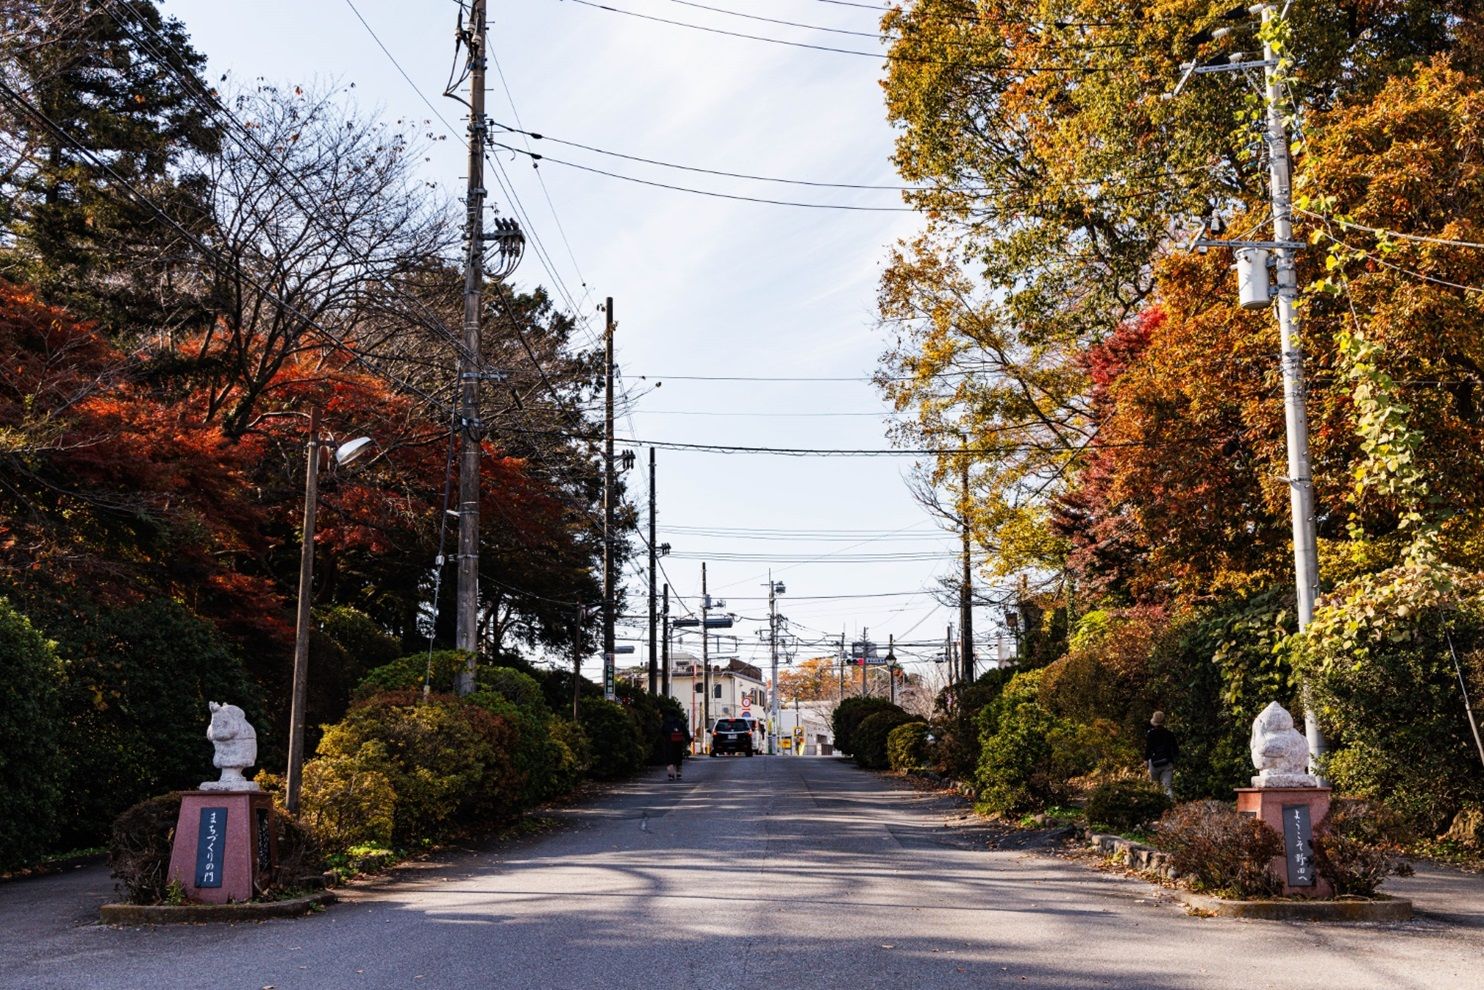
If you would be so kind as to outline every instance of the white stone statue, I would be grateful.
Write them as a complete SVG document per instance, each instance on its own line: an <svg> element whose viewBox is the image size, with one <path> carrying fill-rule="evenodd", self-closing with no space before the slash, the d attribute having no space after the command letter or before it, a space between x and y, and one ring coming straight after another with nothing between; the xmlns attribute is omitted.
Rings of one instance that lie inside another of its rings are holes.
<svg viewBox="0 0 1484 990"><path fill-rule="evenodd" d="M1319 787L1318 779L1307 772L1309 753L1307 741L1304 735L1295 729L1291 714L1276 702L1271 702L1253 722L1251 740L1251 754L1254 766L1259 772L1252 780L1252 786L1260 788Z"/></svg>
<svg viewBox="0 0 1484 990"><path fill-rule="evenodd" d="M201 783L200 789L210 791L255 791L260 789L258 784L244 777L242 771L255 764L257 755L256 734L241 708L233 705L208 702L212 718L206 736L216 746L212 764L222 771L220 779Z"/></svg>

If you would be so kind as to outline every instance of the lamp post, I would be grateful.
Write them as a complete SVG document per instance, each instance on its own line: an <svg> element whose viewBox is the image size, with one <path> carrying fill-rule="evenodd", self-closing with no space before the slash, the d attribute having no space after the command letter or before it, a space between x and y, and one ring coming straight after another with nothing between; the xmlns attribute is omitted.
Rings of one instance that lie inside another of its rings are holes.
<svg viewBox="0 0 1484 990"><path fill-rule="evenodd" d="M313 567L313 547L316 522L320 461L328 451L320 436L320 409L315 405L310 412L310 437L306 447L306 472L305 495L292 682L288 765L285 786L285 804L290 813L298 813L302 778L309 636L310 632ZM339 446L333 452L334 464L345 467L371 449L372 441L369 437L358 437Z"/></svg>

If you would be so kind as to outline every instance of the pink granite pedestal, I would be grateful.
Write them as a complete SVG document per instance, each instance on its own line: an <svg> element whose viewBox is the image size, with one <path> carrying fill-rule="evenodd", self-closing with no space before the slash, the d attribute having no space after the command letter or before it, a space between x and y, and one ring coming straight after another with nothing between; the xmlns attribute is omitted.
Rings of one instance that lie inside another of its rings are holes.
<svg viewBox="0 0 1484 990"><path fill-rule="evenodd" d="M1274 859L1271 867L1275 875L1284 880L1283 895L1321 898L1334 896L1333 886L1313 871L1313 851L1310 843L1300 850L1288 850L1288 835L1292 833L1294 822L1289 822L1289 829L1285 832L1285 814L1296 821L1295 808L1306 809L1310 836L1329 810L1331 790L1323 787L1273 788L1236 788L1238 812L1255 816L1284 838L1285 854ZM1296 884L1290 881L1301 878L1305 870L1311 882ZM1301 876L1293 875L1291 868L1296 864Z"/></svg>
<svg viewBox="0 0 1484 990"><path fill-rule="evenodd" d="M190 791L183 794L168 873L169 880L180 882L188 899L207 904L248 901L269 886L277 858L272 798L262 791Z"/></svg>

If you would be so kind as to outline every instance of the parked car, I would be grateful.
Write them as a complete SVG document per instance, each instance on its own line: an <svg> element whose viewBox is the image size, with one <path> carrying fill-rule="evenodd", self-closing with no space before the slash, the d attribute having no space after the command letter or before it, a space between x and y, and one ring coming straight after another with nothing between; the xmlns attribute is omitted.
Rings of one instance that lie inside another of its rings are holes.
<svg viewBox="0 0 1484 990"><path fill-rule="evenodd" d="M716 720L713 726L711 736L710 754L714 757L726 752L743 754L751 758L754 754L752 727L747 720L740 718L721 718Z"/></svg>

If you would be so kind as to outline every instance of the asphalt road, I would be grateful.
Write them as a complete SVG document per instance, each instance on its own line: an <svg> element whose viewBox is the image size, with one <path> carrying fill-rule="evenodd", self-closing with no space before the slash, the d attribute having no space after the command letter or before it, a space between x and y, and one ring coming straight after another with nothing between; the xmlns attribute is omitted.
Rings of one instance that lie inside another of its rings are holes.
<svg viewBox="0 0 1484 990"><path fill-rule="evenodd" d="M1390 925L1332 926L1191 918L1149 885L1037 853L985 849L984 831L944 824L953 806L835 759L783 758L695 759L679 784L652 773L563 816L565 824L553 832L488 851L460 853L390 882L354 890L350 899L315 917L226 926L111 928L96 923L96 907L109 888L100 870L0 885L0 988L169 988L313 990L352 988L640 988L648 990L809 990L840 988L1126 987L1131 988L1442 988L1484 986L1484 928L1435 918Z"/></svg>

